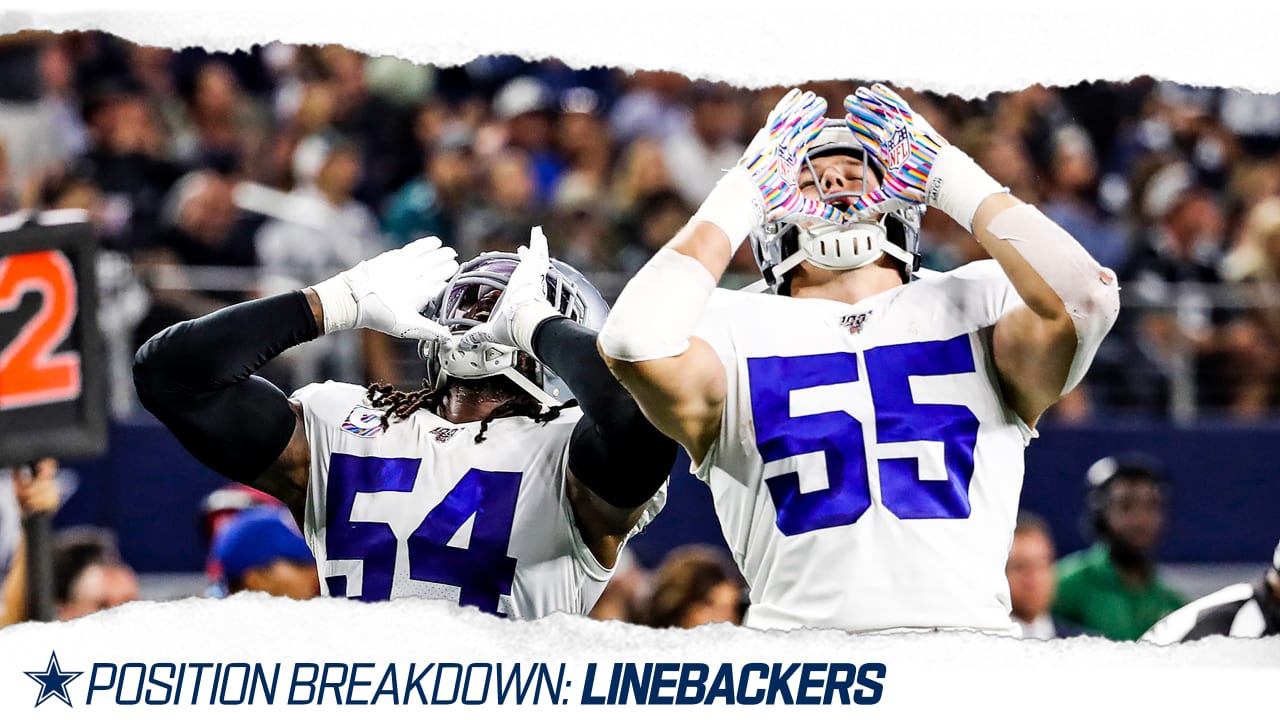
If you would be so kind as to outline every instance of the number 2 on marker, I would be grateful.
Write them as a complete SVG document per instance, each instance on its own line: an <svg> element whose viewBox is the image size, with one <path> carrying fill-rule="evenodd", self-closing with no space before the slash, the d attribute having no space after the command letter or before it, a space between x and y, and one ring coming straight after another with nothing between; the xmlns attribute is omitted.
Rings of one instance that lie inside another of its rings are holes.
<svg viewBox="0 0 1280 720"><path fill-rule="evenodd" d="M42 302L36 313L21 329L12 342L0 349L0 408L25 407L75 399L81 394L81 360L78 351L55 352L55 348L67 338L75 318L77 303L75 279L70 263L62 252L51 250L10 256L0 259L0 313L15 311L26 293L33 292L42 295Z"/></svg>

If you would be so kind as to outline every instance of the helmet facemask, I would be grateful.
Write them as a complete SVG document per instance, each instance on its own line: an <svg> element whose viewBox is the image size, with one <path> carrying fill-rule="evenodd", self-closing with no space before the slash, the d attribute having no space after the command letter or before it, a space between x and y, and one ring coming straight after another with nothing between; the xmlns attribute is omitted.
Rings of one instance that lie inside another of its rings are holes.
<svg viewBox="0 0 1280 720"><path fill-rule="evenodd" d="M815 267L838 271L855 269L874 263L887 253L900 263L904 282L909 282L914 272L919 269L918 238L923 206L912 206L875 217L860 217L857 222L843 225L810 218L783 219L753 230L750 238L756 261L764 278L745 289L760 292L768 287L778 294L790 294L788 273L802 262L808 262ZM833 155L849 156L861 162L865 171L870 170L880 180L884 174L874 156L870 156L849 130L844 120L828 119L802 160L816 187L819 201L845 207L865 194L868 184L863 180L857 190L829 189L823 187L812 160Z"/></svg>
<svg viewBox="0 0 1280 720"><path fill-rule="evenodd" d="M469 329L483 323L521 260L515 253L484 253L461 266L456 274L423 313L452 332L450 340L424 340L419 345L419 352L426 362L426 381L430 389L442 389L450 377L465 380L505 377L540 403L545 410L560 404L558 389L548 392L545 388L549 381L555 381L554 373L530 356L514 347L486 342L463 350L456 340ZM546 276L547 298L562 315L596 330L601 326L607 313L607 304L587 279L566 263L554 260Z"/></svg>

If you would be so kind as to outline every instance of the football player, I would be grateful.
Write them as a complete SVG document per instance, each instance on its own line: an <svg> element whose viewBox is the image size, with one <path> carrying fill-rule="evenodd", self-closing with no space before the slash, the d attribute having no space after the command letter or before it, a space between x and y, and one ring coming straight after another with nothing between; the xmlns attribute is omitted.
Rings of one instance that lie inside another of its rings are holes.
<svg viewBox="0 0 1280 720"><path fill-rule="evenodd" d="M1034 208L1013 197L962 152L947 143L894 92L878 84L847 97L845 120L825 122L826 101L794 89L782 99L737 166L726 173L688 224L625 287L599 338L602 354L654 423L688 450L697 476L710 485L723 532L752 590L746 625L765 628L832 627L857 631L899 628L967 628L1013 634L1005 570L1022 482L1024 449L1042 412L1078 383L1119 310L1115 274L1099 266L1074 239ZM918 269L918 222L926 204L960 222L994 258L941 274ZM713 291L732 255L749 236L770 293Z"/></svg>
<svg viewBox="0 0 1280 720"><path fill-rule="evenodd" d="M162 331L139 349L134 380L143 404L201 461L229 478L265 490L291 507L316 558L324 594L371 601L412 596L442 598L510 617L535 618L559 611L586 614L603 590L622 545L660 509L676 445L653 428L608 370L596 349L596 333L608 308L592 285L569 265L548 259L545 239L537 229L523 260L510 253L485 253L459 267L452 251L431 237L380 255L313 287L233 306ZM363 327L419 341L429 372L418 392L328 382L302 387L290 398L253 372L285 349L323 334ZM554 370L576 398L561 404L543 387L546 369Z"/></svg>

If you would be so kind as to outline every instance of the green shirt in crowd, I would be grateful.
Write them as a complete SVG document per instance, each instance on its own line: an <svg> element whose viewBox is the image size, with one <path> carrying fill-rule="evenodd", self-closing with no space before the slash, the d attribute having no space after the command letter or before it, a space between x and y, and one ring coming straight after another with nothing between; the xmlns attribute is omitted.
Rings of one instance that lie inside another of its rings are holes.
<svg viewBox="0 0 1280 720"><path fill-rule="evenodd" d="M1111 560L1108 548L1100 543L1064 557L1058 563L1059 585L1053 613L1113 640L1136 640L1148 629L1163 617L1186 604L1185 599L1154 576L1142 587L1135 587L1123 579Z"/></svg>

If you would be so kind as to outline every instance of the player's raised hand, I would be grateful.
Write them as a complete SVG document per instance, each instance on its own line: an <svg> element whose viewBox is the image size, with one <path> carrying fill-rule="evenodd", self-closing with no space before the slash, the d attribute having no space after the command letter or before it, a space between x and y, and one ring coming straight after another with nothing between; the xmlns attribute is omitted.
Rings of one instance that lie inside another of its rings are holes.
<svg viewBox="0 0 1280 720"><path fill-rule="evenodd" d="M532 336L538 325L547 318L559 314L547 298L546 277L550 264L547 239L540 226L532 228L529 246L519 248L520 262L512 274L486 322L470 329L459 339L459 346L465 349L487 342L516 347L533 355Z"/></svg>
<svg viewBox="0 0 1280 720"><path fill-rule="evenodd" d="M421 314L421 310L438 294L457 271L456 252L451 248L445 248L437 237L426 237L400 248L385 252L313 287L321 299L326 333L339 329L368 328L399 338L426 339L451 337L449 331Z"/></svg>
<svg viewBox="0 0 1280 720"><path fill-rule="evenodd" d="M921 115L912 110L900 96L886 86L876 83L870 89L862 87L845 99L846 121L850 129L868 152L876 158L886 171L881 186L856 199L852 206L856 211L881 213L923 203L942 210L970 230L975 207L986 196L1004 189L977 167L969 157L946 141ZM952 178L944 184L943 177Z"/></svg>
<svg viewBox="0 0 1280 720"><path fill-rule="evenodd" d="M885 169L885 176L880 188L871 191L854 201L854 209L878 212L888 212L908 205L926 203L930 175L939 150L949 144L923 117L915 113L900 96L883 84L874 84L871 89L863 87L845 99L846 123L865 149L876 158Z"/></svg>
<svg viewBox="0 0 1280 720"><path fill-rule="evenodd" d="M805 198L799 190L797 178L800 163L806 148L821 131L827 109L827 102L811 92L792 89L778 103L768 117L766 125L757 134L739 162L739 166L749 175L763 201L764 221L769 222L792 216L813 217L835 222L840 221L844 214L840 209L817 200Z"/></svg>

